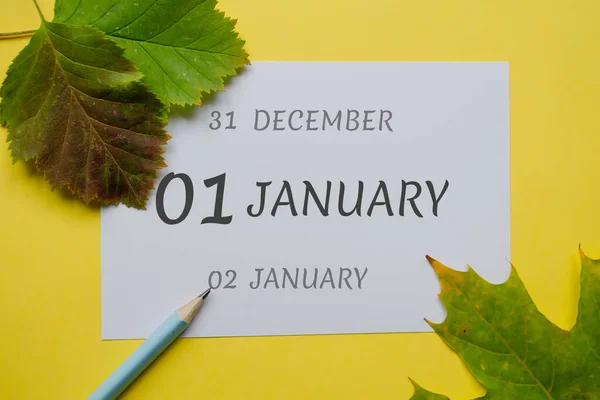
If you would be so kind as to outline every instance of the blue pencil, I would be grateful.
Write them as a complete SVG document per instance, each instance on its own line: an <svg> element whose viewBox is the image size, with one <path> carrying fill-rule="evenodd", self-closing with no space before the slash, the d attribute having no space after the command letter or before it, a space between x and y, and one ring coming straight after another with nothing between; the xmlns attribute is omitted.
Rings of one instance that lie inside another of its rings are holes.
<svg viewBox="0 0 600 400"><path fill-rule="evenodd" d="M88 400L112 400L119 396L131 382L187 328L210 292L210 288L208 290L177 310L168 318L101 384L88 398Z"/></svg>

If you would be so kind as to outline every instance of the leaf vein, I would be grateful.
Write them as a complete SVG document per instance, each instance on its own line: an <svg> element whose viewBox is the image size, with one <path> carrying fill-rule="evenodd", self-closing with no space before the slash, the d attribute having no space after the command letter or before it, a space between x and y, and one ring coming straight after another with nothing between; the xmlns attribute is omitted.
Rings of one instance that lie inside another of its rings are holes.
<svg viewBox="0 0 600 400"><path fill-rule="evenodd" d="M49 97L50 92L52 92L52 86L47 92L44 98L44 100L39 107L36 113L32 116L26 119L22 122L21 121L21 125L25 123L30 120L35 119L38 117L41 111L44 107ZM53 74L51 79L52 83L55 79L56 71L56 64L53 64ZM30 102L28 102L21 106L22 109L25 109L25 105L26 105Z"/></svg>
<svg viewBox="0 0 600 400"><path fill-rule="evenodd" d="M25 87L31 77L31 74L37 64L39 60L39 55L43 52L43 48L45 44L45 38L44 40L40 46L40 47L36 52L36 56L32 64L31 63L31 67L24 78L23 82L19 85L22 87Z"/></svg>
<svg viewBox="0 0 600 400"><path fill-rule="evenodd" d="M107 143L103 141L101 137L95 129L93 129L93 131L98 137L99 140L100 138L100 143L104 146L105 150L110 157L114 164L118 169L124 177L126 181L131 193L133 194L135 198L137 203L142 204L138 196L125 172L118 163L110 151L107 147Z"/></svg>
<svg viewBox="0 0 600 400"><path fill-rule="evenodd" d="M131 155L132 156L143 160L148 161L154 164L160 164L154 160L150 159L144 157L133 153L120 147L119 147L107 142L104 142L106 145L111 147L112 148L117 149Z"/></svg>
<svg viewBox="0 0 600 400"><path fill-rule="evenodd" d="M535 380L540 387L541 387L548 398L553 400L552 396L542 384L538 378L517 354L515 350L510 346L506 340L496 329L479 311L473 304L469 297L458 287L454 286L457 291L467 300L474 310L481 318L492 330L500 339L510 351L514 354L516 358L526 370Z"/></svg>
<svg viewBox="0 0 600 400"><path fill-rule="evenodd" d="M38 54L39 56L40 50L33 52L17 62L13 62L10 66L10 69L13 70L20 69L23 64L24 64L33 57L36 56L37 58ZM35 60L32 66L32 68L35 63Z"/></svg>
<svg viewBox="0 0 600 400"><path fill-rule="evenodd" d="M513 354L509 353L505 353L494 351L474 343L470 341L460 337L450 332L448 332L449 335L467 344L477 348L493 354L503 356L510 356Z"/></svg>
<svg viewBox="0 0 600 400"><path fill-rule="evenodd" d="M203 73L195 66L188 61L178 50L179 49L172 48L173 51L191 67L208 81L220 87L221 86L221 82L215 82Z"/></svg>
<svg viewBox="0 0 600 400"><path fill-rule="evenodd" d="M513 382L499 378L495 376L490 375L480 370L481 374L484 375L489 378L500 382L511 384L517 386L525 386L538 387L538 385L537 383L529 384L523 383L519 383Z"/></svg>
<svg viewBox="0 0 600 400"><path fill-rule="evenodd" d="M174 47L187 50L210 54L210 55L215 56L225 56L235 58L242 60L245 60L245 58L241 56L225 53L215 51L205 50L187 47L180 47L167 45L155 42L147 42L143 40L127 37L116 35L112 35L124 40L128 40L142 43L147 45L151 45L167 47L169 48Z"/></svg>
<svg viewBox="0 0 600 400"><path fill-rule="evenodd" d="M198 5L193 6L190 10L186 11L183 15L168 26L151 37L144 40L146 41L150 41L160 35L167 31L177 24L179 22L191 12L199 6L201 4L196 4Z"/></svg>
<svg viewBox="0 0 600 400"><path fill-rule="evenodd" d="M62 167L63 162L64 158L64 152L65 146L67 139L68 134L70 131L70 121L72 113L72 99L73 95L71 94L69 101L69 112L66 124L65 132L63 136L63 141L60 146L61 152L59 157L59 161L55 173L54 179L57 183L59 173Z"/></svg>
<svg viewBox="0 0 600 400"><path fill-rule="evenodd" d="M87 117L91 120L99 124L106 126L110 128L117 129L123 131L125 131L131 134L139 135L145 137L154 137L155 135L146 134L134 131L133 130L112 125L106 123L94 118L86 113Z"/></svg>
<svg viewBox="0 0 600 400"><path fill-rule="evenodd" d="M71 62L85 67L107 71L112 73L121 75L130 76L135 75L132 73L117 71L101 67L98 67L91 65L79 62L72 59L62 53L53 46L53 51ZM61 68L67 72L69 72L63 68Z"/></svg>
<svg viewBox="0 0 600 400"><path fill-rule="evenodd" d="M181 47L186 47L190 46L203 39L209 36L213 33L219 30L222 26L226 26L226 24L221 24L215 29L207 33L203 33L206 31L206 27L209 27L212 22L219 14L214 12L211 13L209 9L208 11L200 16L199 19L203 19L208 13L207 21L204 22L203 30L199 31L200 37L194 38L188 43Z"/></svg>
<svg viewBox="0 0 600 400"><path fill-rule="evenodd" d="M48 29L46 31L57 37L61 38L70 42L78 46L90 49L96 52L103 49L96 47L90 46L83 44L65 36L63 36L55 32ZM107 49L105 49L109 51L111 50ZM60 53L63 55L65 54Z"/></svg>
<svg viewBox="0 0 600 400"><path fill-rule="evenodd" d="M158 1L159 0L154 0L150 6L135 18L122 27L120 27L106 34L110 35L115 32L123 29L129 26L133 23L138 20L144 15L152 8L154 7L154 6Z"/></svg>
<svg viewBox="0 0 600 400"><path fill-rule="evenodd" d="M64 20L63 22L65 23L73 17L78 9L82 2L82 0L78 0L78 3L72 12L69 16L69 17Z"/></svg>
<svg viewBox="0 0 600 400"><path fill-rule="evenodd" d="M174 84L189 97L190 97L192 102L194 101L194 96L193 96L184 89L176 82L169 75L157 61L145 48L145 47L137 43L138 47L142 48L148 55L152 60L161 70L169 79Z"/></svg>
<svg viewBox="0 0 600 400"><path fill-rule="evenodd" d="M102 14L99 17L92 21L87 24L92 25L93 25L109 13L113 8L119 4L119 1L117 0Z"/></svg>

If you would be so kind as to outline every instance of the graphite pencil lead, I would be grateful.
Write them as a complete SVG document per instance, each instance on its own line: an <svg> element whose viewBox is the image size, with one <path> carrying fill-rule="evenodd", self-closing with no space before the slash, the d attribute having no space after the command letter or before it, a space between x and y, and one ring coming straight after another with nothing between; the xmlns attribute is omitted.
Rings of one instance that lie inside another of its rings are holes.
<svg viewBox="0 0 600 400"><path fill-rule="evenodd" d="M211 290L210 288L208 289L197 297L201 297L202 299L206 299L206 297L210 294Z"/></svg>

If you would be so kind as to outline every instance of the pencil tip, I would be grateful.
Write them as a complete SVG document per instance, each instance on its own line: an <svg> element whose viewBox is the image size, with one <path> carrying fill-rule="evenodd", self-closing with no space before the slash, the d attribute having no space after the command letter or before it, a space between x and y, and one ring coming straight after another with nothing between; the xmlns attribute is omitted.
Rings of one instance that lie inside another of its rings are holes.
<svg viewBox="0 0 600 400"><path fill-rule="evenodd" d="M211 290L210 288L208 289L197 297L201 297L202 299L206 299L206 297L210 294Z"/></svg>

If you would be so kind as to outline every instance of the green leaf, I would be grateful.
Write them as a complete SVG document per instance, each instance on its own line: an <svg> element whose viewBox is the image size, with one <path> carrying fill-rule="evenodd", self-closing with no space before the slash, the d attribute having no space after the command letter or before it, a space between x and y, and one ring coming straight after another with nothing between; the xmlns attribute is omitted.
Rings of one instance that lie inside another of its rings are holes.
<svg viewBox="0 0 600 400"><path fill-rule="evenodd" d="M581 292L577 322L571 331L564 331L549 321L538 310L526 290L515 269L511 267L511 275L505 283L498 285L490 284L477 275L470 267L467 272L455 271L428 257L441 283L440 298L447 311L447 317L442 324L429 323L446 344L460 356L466 366L486 389L485 399L525 399L530 400L545 399L600 399L600 304L596 298L600 282L600 262L590 259L581 252Z"/></svg>
<svg viewBox="0 0 600 400"><path fill-rule="evenodd" d="M581 267L581 276L580 281L581 283L578 317L573 331L583 336L591 348L596 360L600 358L600 260L593 260L587 257L580 249Z"/></svg>
<svg viewBox="0 0 600 400"><path fill-rule="evenodd" d="M224 90L223 78L236 75L238 69L249 63L247 54L243 47L245 43L234 30L236 22L215 9L217 0L56 0L55 21L78 25L90 25L103 31L125 49L125 56L131 60L144 75L144 80L158 97L165 103L187 104L198 103L203 92Z"/></svg>
<svg viewBox="0 0 600 400"><path fill-rule="evenodd" d="M95 201L101 204L116 204L120 202L138 208L144 208L149 192L153 187L158 168L165 166L162 147L169 138L163 128L166 122L166 109L139 81L141 74L122 54L123 50L106 38L102 32L94 28L68 26L63 24L43 22L28 44L12 62L0 92L0 123L7 127L9 147L14 161L33 160L37 168L55 188L67 188L87 202Z"/></svg>
<svg viewBox="0 0 600 400"><path fill-rule="evenodd" d="M411 400L449 400L449 398L445 396L431 392L430 392L423 388L411 379L410 380L414 388L414 392L410 399Z"/></svg>

